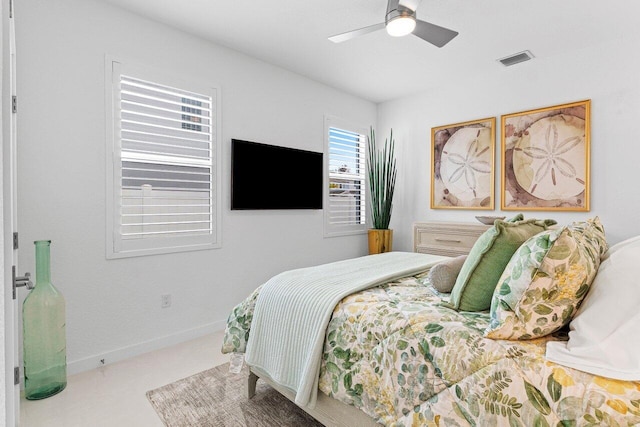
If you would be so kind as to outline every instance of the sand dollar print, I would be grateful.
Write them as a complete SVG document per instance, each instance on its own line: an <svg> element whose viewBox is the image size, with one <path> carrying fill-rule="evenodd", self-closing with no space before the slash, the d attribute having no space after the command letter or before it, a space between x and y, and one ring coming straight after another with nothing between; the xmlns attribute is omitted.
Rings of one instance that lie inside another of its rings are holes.
<svg viewBox="0 0 640 427"><path fill-rule="evenodd" d="M583 119L571 115L559 114L554 116L543 118L531 124L523 133L514 146L513 155L513 170L518 184L526 191L537 198L545 200L564 199L578 195L585 190L586 175L585 158L585 123Z"/></svg>
<svg viewBox="0 0 640 427"><path fill-rule="evenodd" d="M440 166L440 174L445 187L461 201L471 201L484 194L490 194L493 183L491 179L492 158L493 152L491 148L492 140L491 129L484 127L461 128L451 136L443 148Z"/></svg>

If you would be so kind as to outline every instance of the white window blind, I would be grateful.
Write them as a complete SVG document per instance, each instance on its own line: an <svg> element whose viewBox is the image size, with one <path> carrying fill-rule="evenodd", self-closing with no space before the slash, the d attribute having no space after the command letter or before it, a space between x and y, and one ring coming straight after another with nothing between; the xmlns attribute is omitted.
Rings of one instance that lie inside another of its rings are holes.
<svg viewBox="0 0 640 427"><path fill-rule="evenodd" d="M218 241L217 164L217 102L215 90L197 91L162 83L133 71L129 73L120 63L114 62L113 67L113 182L112 229L113 249L110 253L113 257L158 253L214 247Z"/></svg>
<svg viewBox="0 0 640 427"><path fill-rule="evenodd" d="M328 201L325 205L325 235L340 235L365 231L366 226L367 210L366 187L366 135L355 127L346 126L338 120L329 118L326 125L328 158Z"/></svg>

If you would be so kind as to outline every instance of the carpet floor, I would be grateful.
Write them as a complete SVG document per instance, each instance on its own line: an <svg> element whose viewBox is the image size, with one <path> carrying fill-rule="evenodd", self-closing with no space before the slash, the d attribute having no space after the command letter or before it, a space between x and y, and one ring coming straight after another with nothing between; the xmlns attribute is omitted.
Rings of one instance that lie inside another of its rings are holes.
<svg viewBox="0 0 640 427"><path fill-rule="evenodd" d="M248 399L244 396L247 382L247 373L234 374L229 372L228 363L147 392L147 397L162 421L168 427L271 427L275 426L290 427L322 427L322 425L293 403L262 381L258 380L255 397Z"/></svg>

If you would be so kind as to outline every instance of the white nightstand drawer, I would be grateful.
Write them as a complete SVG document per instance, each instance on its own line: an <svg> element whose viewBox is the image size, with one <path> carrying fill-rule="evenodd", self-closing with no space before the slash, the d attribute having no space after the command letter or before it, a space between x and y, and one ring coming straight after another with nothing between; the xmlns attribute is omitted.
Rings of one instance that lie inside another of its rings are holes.
<svg viewBox="0 0 640 427"><path fill-rule="evenodd" d="M416 252L450 256L455 256L467 254L473 246L478 237L487 230L490 226L481 224L465 223L439 222L422 222L414 224L414 251Z"/></svg>

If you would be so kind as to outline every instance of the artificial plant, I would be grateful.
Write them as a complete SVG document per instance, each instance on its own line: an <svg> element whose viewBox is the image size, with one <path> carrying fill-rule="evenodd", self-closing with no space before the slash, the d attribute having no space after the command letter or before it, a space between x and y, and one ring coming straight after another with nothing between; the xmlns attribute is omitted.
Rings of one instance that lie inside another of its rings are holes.
<svg viewBox="0 0 640 427"><path fill-rule="evenodd" d="M391 128L390 138L386 140L383 149L379 150L376 144L375 133L371 127L368 143L368 173L371 204L371 213L374 229L388 229L391 217L393 197L394 193L397 171L396 166L396 160L394 154L394 146L393 131Z"/></svg>

